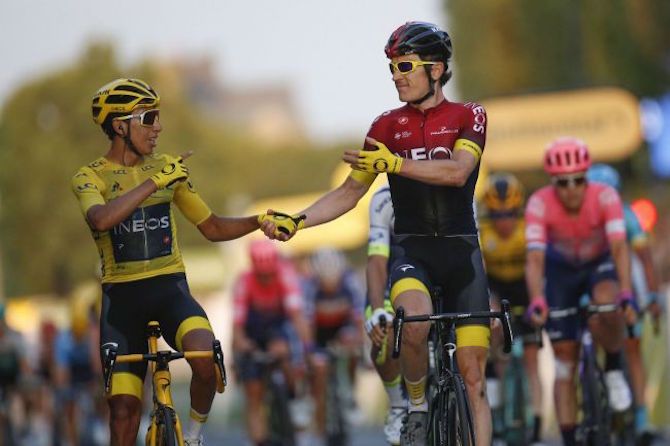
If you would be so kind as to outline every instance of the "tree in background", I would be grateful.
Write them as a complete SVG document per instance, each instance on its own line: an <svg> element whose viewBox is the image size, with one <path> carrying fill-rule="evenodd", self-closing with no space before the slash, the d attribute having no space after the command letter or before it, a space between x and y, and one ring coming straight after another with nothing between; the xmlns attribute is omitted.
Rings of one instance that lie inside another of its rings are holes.
<svg viewBox="0 0 670 446"><path fill-rule="evenodd" d="M665 0L514 0L510 1L484 0L473 2L466 0L445 0L450 34L454 43L454 60L457 67L456 81L462 96L469 100L535 92L607 85L623 87L640 96L654 96L666 91L670 81L670 3Z"/></svg>
<svg viewBox="0 0 670 446"><path fill-rule="evenodd" d="M79 167L94 160L109 145L106 136L92 121L90 109L91 96L100 86L113 79L123 76L143 78L157 88L162 98L161 106L164 129L161 135L158 151L177 155L193 148L196 153L188 161L195 185L203 197L216 212L227 214L230 197L247 196L251 199L320 190L329 185L331 172L339 160L341 149L313 150L304 142L295 146L267 149L248 133L225 122L209 111L200 110L188 94L187 81L154 61L144 61L133 67L123 68L117 61L113 47L102 42L90 45L72 66L49 73L18 88L5 104L0 115L0 215L0 243L6 295L51 292L66 293L72 284L96 274L97 254L70 188L71 177ZM181 223L180 242L185 247L202 242L202 238L190 224Z"/></svg>

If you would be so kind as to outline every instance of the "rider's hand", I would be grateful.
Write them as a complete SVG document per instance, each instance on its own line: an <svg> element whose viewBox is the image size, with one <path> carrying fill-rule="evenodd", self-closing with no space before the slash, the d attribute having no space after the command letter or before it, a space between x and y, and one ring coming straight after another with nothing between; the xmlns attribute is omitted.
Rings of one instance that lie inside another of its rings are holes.
<svg viewBox="0 0 670 446"><path fill-rule="evenodd" d="M369 150L362 150L355 152L345 152L345 161L348 161L347 155L353 155L357 157L352 160L352 168L371 173L388 173L395 174L399 173L404 159L391 153L386 145L373 139L368 137L367 142L377 147L377 149Z"/></svg>
<svg viewBox="0 0 670 446"><path fill-rule="evenodd" d="M546 322L548 315L549 309L546 300L545 296L535 296L531 301L526 311L526 318L533 326L538 327L542 327Z"/></svg>
<svg viewBox="0 0 670 446"><path fill-rule="evenodd" d="M287 241L300 229L304 228L306 216L304 215L294 215L294 216L269 209L266 213L258 216L258 221L261 229L268 238L273 239L277 239L283 241Z"/></svg>
<svg viewBox="0 0 670 446"><path fill-rule="evenodd" d="M155 183L158 190L164 189L177 182L184 181L188 178L189 174L188 168L183 164L183 156L175 157L168 156L168 163L158 172L152 175L150 179Z"/></svg>
<svg viewBox="0 0 670 446"><path fill-rule="evenodd" d="M365 321L365 329L369 337L375 346L380 347L384 342L386 335L386 330L389 328L382 329L380 325L380 319L383 315L386 320L387 326L392 323L394 316L383 308L376 308L370 317Z"/></svg>
<svg viewBox="0 0 670 446"><path fill-rule="evenodd" d="M637 319L637 315L639 312L639 307L634 295L631 290L621 290L617 296L617 303L620 305L624 312L624 317L627 325L632 325L636 323Z"/></svg>

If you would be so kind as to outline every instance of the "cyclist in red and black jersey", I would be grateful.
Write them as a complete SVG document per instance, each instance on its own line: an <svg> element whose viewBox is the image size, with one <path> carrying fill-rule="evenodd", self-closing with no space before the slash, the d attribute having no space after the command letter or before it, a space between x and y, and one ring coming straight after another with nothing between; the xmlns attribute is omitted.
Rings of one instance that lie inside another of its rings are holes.
<svg viewBox="0 0 670 446"><path fill-rule="evenodd" d="M271 238L287 240L298 230L330 221L352 209L369 188L378 173L387 173L396 217L395 229L402 252L390 270L391 298L394 307L403 306L408 315L433 312L429 289L437 284L443 288L447 310L466 311L488 310L488 288L479 246L473 208L473 195L486 135L486 113L482 106L473 103L463 104L446 101L441 88L450 78L449 63L452 52L451 40L446 32L431 23L407 22L392 33L385 48L394 84L404 106L384 113L373 122L363 150L346 151L342 159L354 168L344 183L292 218L270 211L259 218L263 231ZM457 361L465 380L475 420L477 444L489 445L491 441L491 417L485 391L484 368L488 351L490 332L488 319L457 325ZM400 363L410 398L409 415L400 444L424 445L426 441L427 409L425 394L428 324L413 324L406 328Z"/></svg>

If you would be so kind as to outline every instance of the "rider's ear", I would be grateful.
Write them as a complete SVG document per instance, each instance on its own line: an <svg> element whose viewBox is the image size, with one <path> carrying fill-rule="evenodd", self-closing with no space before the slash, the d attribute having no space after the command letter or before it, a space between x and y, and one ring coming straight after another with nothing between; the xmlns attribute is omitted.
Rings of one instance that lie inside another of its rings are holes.
<svg viewBox="0 0 670 446"><path fill-rule="evenodd" d="M125 125L122 121L118 120L114 120L116 121L113 121L112 126L116 134L122 137L126 137L126 129Z"/></svg>

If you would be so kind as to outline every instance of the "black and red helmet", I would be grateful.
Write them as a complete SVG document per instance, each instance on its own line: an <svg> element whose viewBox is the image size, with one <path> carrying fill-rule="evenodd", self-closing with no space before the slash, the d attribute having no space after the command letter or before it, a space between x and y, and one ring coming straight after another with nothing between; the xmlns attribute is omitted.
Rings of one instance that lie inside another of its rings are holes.
<svg viewBox="0 0 670 446"><path fill-rule="evenodd" d="M410 54L416 54L420 56L438 56L439 60L447 64L452 54L452 47L451 40L447 32L441 29L436 24L414 21L405 23L398 28L391 34L385 47L386 56L390 59L398 56Z"/></svg>

